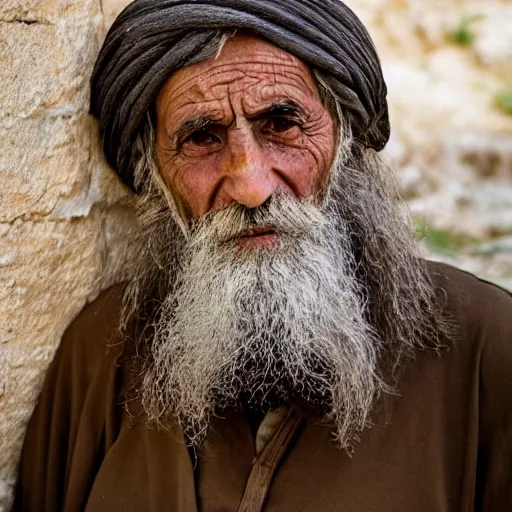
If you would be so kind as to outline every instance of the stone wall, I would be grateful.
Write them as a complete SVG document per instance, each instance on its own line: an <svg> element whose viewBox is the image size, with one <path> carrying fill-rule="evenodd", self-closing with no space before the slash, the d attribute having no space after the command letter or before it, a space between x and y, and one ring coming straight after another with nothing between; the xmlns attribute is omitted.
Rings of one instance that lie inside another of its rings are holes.
<svg viewBox="0 0 512 512"><path fill-rule="evenodd" d="M88 82L94 60L105 32L100 0L1 0L0 5L0 174L0 502L6 508L25 424L31 412L43 375L65 328L86 302L94 297L115 274L115 264L121 245L117 240L126 208L125 193L103 161L98 145L95 125L88 113Z"/></svg>
<svg viewBox="0 0 512 512"><path fill-rule="evenodd" d="M89 75L106 28L125 0L66 0L0 0L0 244L0 510L7 507L23 432L46 368L66 326L85 304L118 276L124 231L132 220L128 196L103 161L97 142L95 125L87 113ZM499 94L512 88L512 4L504 0L350 0L350 4L368 24L382 57L389 88L393 135L385 155L399 170L401 185L422 230L426 251L508 285L512 274L512 116L505 113L507 96Z"/></svg>

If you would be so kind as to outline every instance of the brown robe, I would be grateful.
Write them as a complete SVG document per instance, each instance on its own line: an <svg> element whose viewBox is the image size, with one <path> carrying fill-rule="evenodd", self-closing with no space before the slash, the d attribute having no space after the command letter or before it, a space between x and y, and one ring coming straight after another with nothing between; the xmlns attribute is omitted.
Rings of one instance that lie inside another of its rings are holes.
<svg viewBox="0 0 512 512"><path fill-rule="evenodd" d="M270 512L315 511L397 512L512 511L512 299L507 293L468 274L440 264L431 264L433 279L446 291L449 310L461 328L460 340L440 355L425 349L405 367L396 396L385 394L375 410L373 427L365 430L352 458L331 443L331 428L311 419L304 422L295 433L274 472L263 510ZM14 510L35 511L143 512L170 511L236 512L255 459L255 442L244 413L234 413L214 421L206 442L198 452L198 463L195 467L178 429L171 433L147 427L141 415L130 416L124 404L128 376L125 366L118 363L121 350L129 350L130 343L120 344L116 329L119 318L120 287L109 290L81 313L67 331L45 381L44 388L28 428L22 456ZM268 461L258 460L263 469Z"/></svg>

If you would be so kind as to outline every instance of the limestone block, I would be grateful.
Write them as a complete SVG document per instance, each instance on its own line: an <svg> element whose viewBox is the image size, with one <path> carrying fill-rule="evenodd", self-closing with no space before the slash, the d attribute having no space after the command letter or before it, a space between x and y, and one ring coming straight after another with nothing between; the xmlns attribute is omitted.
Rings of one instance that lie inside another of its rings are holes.
<svg viewBox="0 0 512 512"><path fill-rule="evenodd" d="M0 266L3 284L0 288L0 338L3 344L0 353L0 387L2 391L0 398L1 421L0 450L0 476L7 480L12 479L24 430L23 426L31 412L44 370L50 362L63 331L98 285L101 271L101 254L98 250L98 239L101 235L101 218L98 214L95 218L75 220L71 222L24 222L20 220L8 225L2 224Z"/></svg>
<svg viewBox="0 0 512 512"><path fill-rule="evenodd" d="M3 183L0 189L0 202L3 206L0 212L0 222L10 222L21 217L27 218L51 215L56 218L69 218L81 216L87 216L93 206L101 202L111 204L117 202L124 194L122 187L104 161L100 152L96 123L87 114L83 113L77 116L36 119L16 119L8 128L4 128L0 122L0 175Z"/></svg>
<svg viewBox="0 0 512 512"><path fill-rule="evenodd" d="M39 108L49 106L55 106L67 91L55 85L55 78L59 73L58 69L63 59L62 41L60 37L56 26L36 24L28 25L21 23L12 23L0 22L0 64L3 70L2 81L5 85L0 91L0 98L1 112L3 116L13 116L28 117ZM63 84L65 89L69 90L69 84ZM26 71L31 71L29 78Z"/></svg>
<svg viewBox="0 0 512 512"><path fill-rule="evenodd" d="M0 201L2 205L0 222L10 222L20 217L42 216L49 215L54 209L60 197L78 194L89 186L88 166L89 162L91 138L89 134L91 122L86 114L69 118L60 116L37 119L22 119L18 117L6 128L0 124L0 176L2 176L2 186L0 190Z"/></svg>
<svg viewBox="0 0 512 512"><path fill-rule="evenodd" d="M87 87L90 76L91 62L98 48L98 41L95 32L95 25L84 17L61 25L32 24L0 22L0 64L2 71L0 94L0 113L4 118L2 124L7 127L13 117L24 118L37 116L52 117L73 115L87 107Z"/></svg>
<svg viewBox="0 0 512 512"><path fill-rule="evenodd" d="M63 20L72 18L81 17L90 19L101 14L101 6L99 0L3 0L0 4L0 19L11 22L36 23L62 23Z"/></svg>
<svg viewBox="0 0 512 512"><path fill-rule="evenodd" d="M126 193L106 164L100 150L96 123L87 115L89 78L104 30L100 0L71 1L37 0L24 2L4 0L0 4L0 156L0 504L0 510L8 510L20 445L43 375L65 328L86 302L118 277L124 251L123 246L128 206L123 206Z"/></svg>

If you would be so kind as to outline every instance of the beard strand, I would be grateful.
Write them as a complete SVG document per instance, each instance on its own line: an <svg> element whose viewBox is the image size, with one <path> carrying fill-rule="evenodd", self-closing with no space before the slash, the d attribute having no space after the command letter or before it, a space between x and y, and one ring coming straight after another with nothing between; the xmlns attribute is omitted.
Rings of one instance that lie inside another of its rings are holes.
<svg viewBox="0 0 512 512"><path fill-rule="evenodd" d="M334 167L331 184L322 206L279 193L259 208L249 209L239 204L204 216L192 225L187 237L181 232L165 207L155 216L155 198L146 200L143 250L125 295L125 323L139 315L150 332L145 341L141 389L142 403L149 420L163 426L169 421L179 422L189 445L198 446L206 436L212 416L246 404L264 411L289 401L298 404L305 413L334 424L337 445L350 451L369 422L372 407L382 391L389 391L401 359L419 345L436 347L444 328L439 301L425 269L415 253L414 239L395 200L393 186L384 179L381 161L352 158ZM242 231L258 226L272 226L278 240L275 246L254 251L241 250L235 240Z"/></svg>

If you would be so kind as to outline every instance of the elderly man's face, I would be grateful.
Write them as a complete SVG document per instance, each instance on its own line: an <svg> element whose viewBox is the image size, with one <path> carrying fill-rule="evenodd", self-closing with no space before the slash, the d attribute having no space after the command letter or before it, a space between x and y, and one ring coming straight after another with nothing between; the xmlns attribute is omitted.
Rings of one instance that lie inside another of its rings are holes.
<svg viewBox="0 0 512 512"><path fill-rule="evenodd" d="M158 96L157 113L156 156L163 179L174 195L181 213L187 219L199 217L208 212L222 209L233 203L239 203L251 208L261 205L278 190L290 193L299 198L317 197L321 192L334 156L336 138L333 120L321 101L311 72L300 60L265 41L247 36L236 36L228 41L218 58L185 68L172 76Z"/></svg>

